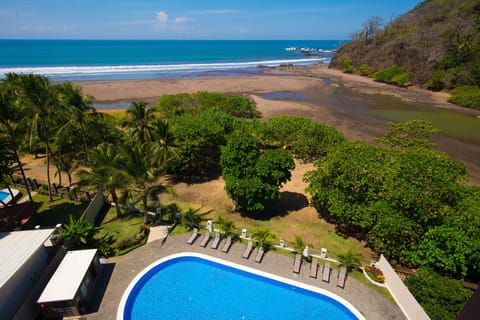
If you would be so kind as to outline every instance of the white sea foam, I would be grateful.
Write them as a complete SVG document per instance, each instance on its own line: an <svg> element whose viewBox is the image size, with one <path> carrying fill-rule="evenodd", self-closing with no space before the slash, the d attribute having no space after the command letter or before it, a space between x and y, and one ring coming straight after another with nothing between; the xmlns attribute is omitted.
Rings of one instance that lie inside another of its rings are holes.
<svg viewBox="0 0 480 320"><path fill-rule="evenodd" d="M0 68L0 78L4 77L6 73L40 74L49 76L74 75L91 75L139 73L148 72L189 72L215 70L223 70L247 68L253 68L261 65L263 66L274 67L283 64L291 64L302 65L311 64L319 62L323 62L328 63L328 59L324 58L310 58L308 59L296 59L274 60L261 61L243 62L219 63L201 64L181 64L159 65L126 65L104 66L62 66L40 67L8 67Z"/></svg>

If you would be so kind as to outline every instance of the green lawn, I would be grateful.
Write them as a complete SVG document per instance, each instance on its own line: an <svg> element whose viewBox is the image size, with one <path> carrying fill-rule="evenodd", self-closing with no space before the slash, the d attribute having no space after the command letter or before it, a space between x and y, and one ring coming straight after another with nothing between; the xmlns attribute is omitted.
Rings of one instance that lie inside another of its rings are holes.
<svg viewBox="0 0 480 320"><path fill-rule="evenodd" d="M63 224L68 223L69 219L69 215L73 215L76 219L79 218L87 206L87 205L80 202L73 201L57 197L55 197L53 202L49 202L48 196L40 194L36 194L33 198L35 202L42 203L42 205L37 211L40 226L54 226L59 223Z"/></svg>
<svg viewBox="0 0 480 320"><path fill-rule="evenodd" d="M362 263L368 263L373 259L371 249L366 248L365 244L353 238L345 238L336 233L334 227L316 216L307 215L302 213L296 213L283 216L279 216L264 220L255 219L247 217L243 217L238 213L232 213L219 211L206 207L199 209L205 224L208 219L215 221L220 213L223 217L234 221L237 233L240 233L242 228L246 228L250 234L257 229L266 229L275 234L276 238L275 243L277 243L282 237L291 247L297 235L301 237L305 244L309 245L311 253L318 254L320 253L321 248L327 248L329 257L336 258L339 253L344 253L351 249L356 253L362 254ZM175 204L182 211L188 210L190 204L176 201L164 202L170 205ZM183 229L176 229L174 233L180 233Z"/></svg>
<svg viewBox="0 0 480 320"><path fill-rule="evenodd" d="M104 234L108 234L113 236L115 240L114 246L124 240L131 238L139 233L140 228L143 224L143 215L139 213L124 214L121 218L117 218L116 213L116 209L113 207L111 207L106 214L101 224L100 223L101 230L99 236L103 236Z"/></svg>

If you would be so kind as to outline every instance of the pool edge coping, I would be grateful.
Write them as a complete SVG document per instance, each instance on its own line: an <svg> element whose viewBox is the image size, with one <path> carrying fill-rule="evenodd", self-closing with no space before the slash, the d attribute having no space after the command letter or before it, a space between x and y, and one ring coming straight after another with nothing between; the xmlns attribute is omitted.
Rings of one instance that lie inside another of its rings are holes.
<svg viewBox="0 0 480 320"><path fill-rule="evenodd" d="M8 196L3 200L7 205L11 202L18 196L19 192L19 190L11 188L13 195L13 199L8 188L3 188L5 189L0 189L0 191L2 191L8 194ZM4 207L1 203L0 206L0 208L2 208Z"/></svg>
<svg viewBox="0 0 480 320"><path fill-rule="evenodd" d="M170 260L185 257L194 257L199 258L220 264L228 267L233 268L259 276L264 277L290 285L294 286L323 295L335 300L343 305L360 320L366 320L359 310L348 301L340 296L325 289L314 286L298 281L290 279L270 273L246 266L241 265L230 261L195 252L183 252L169 255L161 258L152 263L137 274L127 287L124 292L118 306L116 320L124 320L124 312L128 298L131 292L140 279L155 267Z"/></svg>

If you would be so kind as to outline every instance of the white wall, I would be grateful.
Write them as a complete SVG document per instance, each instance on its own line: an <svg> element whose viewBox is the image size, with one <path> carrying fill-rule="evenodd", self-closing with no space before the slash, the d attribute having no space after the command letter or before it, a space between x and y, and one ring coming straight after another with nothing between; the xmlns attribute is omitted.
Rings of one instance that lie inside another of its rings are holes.
<svg viewBox="0 0 480 320"><path fill-rule="evenodd" d="M405 315L409 320L429 320L429 317L411 293L384 256L381 254L378 264L385 277L385 283L388 289L395 300Z"/></svg>

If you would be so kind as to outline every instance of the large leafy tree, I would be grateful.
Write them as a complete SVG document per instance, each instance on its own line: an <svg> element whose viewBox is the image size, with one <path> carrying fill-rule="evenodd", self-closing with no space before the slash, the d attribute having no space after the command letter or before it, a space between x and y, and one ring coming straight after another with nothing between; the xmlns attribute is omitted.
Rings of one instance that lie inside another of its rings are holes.
<svg viewBox="0 0 480 320"><path fill-rule="evenodd" d="M290 150L294 153L296 157L307 160L315 159L326 154L330 148L334 147L345 141L343 135L331 127L304 117L296 116L289 116L283 115L268 119L265 123L263 130L261 130L263 137L267 144L282 147Z"/></svg>
<svg viewBox="0 0 480 320"><path fill-rule="evenodd" d="M20 93L19 88L15 86L14 80L14 76L8 76L4 83L0 86L0 126L5 132L16 163L26 187L27 193L30 201L33 202L33 200L30 189L19 155L18 145L19 138L19 130L21 127L25 114L25 109L19 100Z"/></svg>
<svg viewBox="0 0 480 320"><path fill-rule="evenodd" d="M295 166L291 155L285 151L280 149L269 150L265 152L261 152L256 141L251 135L244 133L238 133L231 136L226 146L222 149L221 164L223 176L225 180L225 189L236 205L236 206L248 211L259 211L264 209L267 201L278 199L280 196L279 190L282 184L288 181L291 176L290 172Z"/></svg>
<svg viewBox="0 0 480 320"><path fill-rule="evenodd" d="M224 130L220 125L197 114L185 114L185 115L174 117L171 121L173 134L175 138L176 154L171 164L172 171L178 174L186 176L203 176L213 171L218 170L218 166L220 158L220 147L226 143Z"/></svg>
<svg viewBox="0 0 480 320"><path fill-rule="evenodd" d="M453 223L478 206L473 200L466 204L465 199L468 187L464 186L466 171L465 165L451 160L444 154L425 148L390 149L359 143L347 143L340 146L315 163L317 170L307 173L305 179L309 184L307 190L312 196L312 200L322 215L333 220L342 232L365 239L377 252L381 252L394 261L410 265L428 265L458 276L466 275L478 258L468 247L477 247L468 237L472 235L472 231L466 232ZM447 236L452 242L445 243Z"/></svg>

